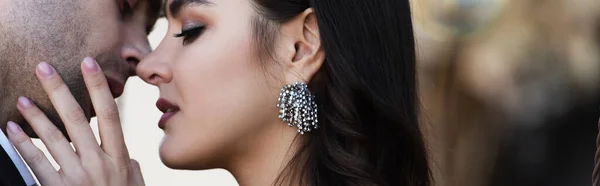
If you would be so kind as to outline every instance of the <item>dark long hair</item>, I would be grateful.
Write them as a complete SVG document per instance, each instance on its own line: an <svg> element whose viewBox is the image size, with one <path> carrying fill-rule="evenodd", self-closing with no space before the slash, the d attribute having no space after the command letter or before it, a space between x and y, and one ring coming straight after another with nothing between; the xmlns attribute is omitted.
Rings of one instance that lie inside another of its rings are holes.
<svg viewBox="0 0 600 186"><path fill-rule="evenodd" d="M323 185L327 186L362 185L431 186L431 175L427 161L428 157L418 121L418 98L416 90L415 48L409 0L253 0L259 13L255 20L255 31L259 47L266 47L263 51L271 52L277 25L288 21L308 8L313 8L317 19L322 43L326 58L323 65L309 84L310 89L316 96L319 112L319 129L310 133L300 143L298 151L279 177L276 184Z"/></svg>

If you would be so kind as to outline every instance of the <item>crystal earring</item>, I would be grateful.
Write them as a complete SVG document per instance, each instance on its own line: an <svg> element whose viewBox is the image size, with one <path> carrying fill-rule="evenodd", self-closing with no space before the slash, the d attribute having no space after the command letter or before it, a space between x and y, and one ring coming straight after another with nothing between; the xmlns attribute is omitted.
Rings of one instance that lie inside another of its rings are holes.
<svg viewBox="0 0 600 186"><path fill-rule="evenodd" d="M318 128L317 107L314 96L310 92L307 85L301 82L297 82L292 85L285 85L282 89L279 97L277 106L280 110L279 114L279 118L286 122L290 127L296 126L298 128L297 132L301 134L314 130Z"/></svg>

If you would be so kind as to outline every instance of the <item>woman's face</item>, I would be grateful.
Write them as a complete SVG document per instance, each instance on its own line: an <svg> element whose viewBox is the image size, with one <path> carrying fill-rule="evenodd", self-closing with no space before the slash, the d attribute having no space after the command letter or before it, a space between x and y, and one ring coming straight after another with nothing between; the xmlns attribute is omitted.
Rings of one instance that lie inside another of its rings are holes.
<svg viewBox="0 0 600 186"><path fill-rule="evenodd" d="M186 4L186 0L169 0L166 5L168 23L168 33L154 52L140 63L137 70L141 78L160 89L160 98L164 101L159 101L157 105L162 112L167 112L162 118L160 126L166 134L160 147L160 155L164 164L172 168L183 169L195 169L218 168L236 155L251 151L261 133L271 124L278 122L277 98L283 82L279 81L283 73L278 73L276 62L271 61L259 62L253 46L254 37L253 33L252 20L256 13L250 0L196 0Z"/></svg>

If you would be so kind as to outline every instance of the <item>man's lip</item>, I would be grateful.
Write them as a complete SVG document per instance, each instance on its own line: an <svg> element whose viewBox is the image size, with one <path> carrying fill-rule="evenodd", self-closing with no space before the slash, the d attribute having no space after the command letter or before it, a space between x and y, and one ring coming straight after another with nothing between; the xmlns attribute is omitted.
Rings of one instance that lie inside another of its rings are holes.
<svg viewBox="0 0 600 186"><path fill-rule="evenodd" d="M114 78L110 77L107 76L106 78L113 98L116 98L122 95L124 90L124 83L122 83Z"/></svg>

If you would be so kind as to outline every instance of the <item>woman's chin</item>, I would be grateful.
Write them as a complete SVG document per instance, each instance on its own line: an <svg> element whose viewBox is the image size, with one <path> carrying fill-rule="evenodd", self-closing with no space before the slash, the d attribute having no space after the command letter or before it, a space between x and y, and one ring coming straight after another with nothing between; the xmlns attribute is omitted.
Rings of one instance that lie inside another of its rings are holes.
<svg viewBox="0 0 600 186"><path fill-rule="evenodd" d="M205 159L193 153L194 152L189 150L191 149L184 146L175 144L176 143L169 143L169 141L163 141L159 148L159 152L160 158L163 164L168 167L172 169L195 170L203 169L207 166L204 166L201 160Z"/></svg>
<svg viewBox="0 0 600 186"><path fill-rule="evenodd" d="M218 168L217 166L212 164L213 163L202 163L199 159L189 158L189 156L178 155L174 153L171 153L167 151L162 151L161 149L160 154L160 158L163 164L167 167L172 169L185 170L205 170L209 169Z"/></svg>
<svg viewBox="0 0 600 186"><path fill-rule="evenodd" d="M159 148L159 152L160 158L163 164L168 167L174 169L189 169L190 164L187 160L186 156L185 151L178 151L178 149L183 149L183 148L168 144L168 141L163 141L160 146Z"/></svg>
<svg viewBox="0 0 600 186"><path fill-rule="evenodd" d="M205 170L219 168L223 168L222 164L217 162L223 162L216 156L207 154L215 154L213 153L204 153L196 154L189 150L189 148L185 148L181 146L167 145L163 142L159 148L159 152L160 158L163 164L169 168L173 169L186 170Z"/></svg>
<svg viewBox="0 0 600 186"><path fill-rule="evenodd" d="M189 169L182 165L182 163L170 160L171 159L164 158L161 155L161 160L164 165L169 168L173 169L177 169L182 170Z"/></svg>
<svg viewBox="0 0 600 186"><path fill-rule="evenodd" d="M170 151L170 150L165 148L162 144L159 151L160 157L160 159L164 165L172 169L191 169L190 164L190 163L184 160L186 159L182 157L175 152Z"/></svg>

